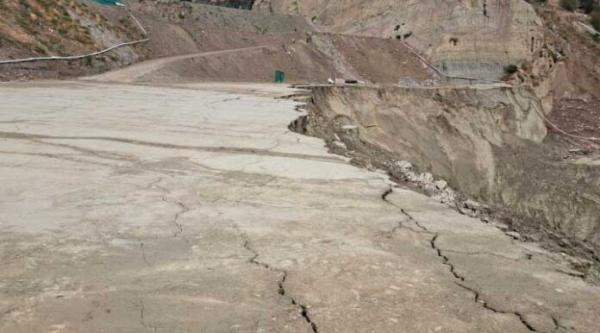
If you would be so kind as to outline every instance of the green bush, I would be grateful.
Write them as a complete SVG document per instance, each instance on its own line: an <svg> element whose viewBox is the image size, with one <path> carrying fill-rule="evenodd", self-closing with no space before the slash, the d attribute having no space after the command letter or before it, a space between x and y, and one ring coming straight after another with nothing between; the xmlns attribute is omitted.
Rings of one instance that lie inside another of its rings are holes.
<svg viewBox="0 0 600 333"><path fill-rule="evenodd" d="M600 10L595 10L591 15L591 22L592 26L596 29L596 31L600 32Z"/></svg>
<svg viewBox="0 0 600 333"><path fill-rule="evenodd" d="M504 67L504 69L505 73L510 75L516 73L518 70L518 66L513 64L510 64Z"/></svg>
<svg viewBox="0 0 600 333"><path fill-rule="evenodd" d="M580 4L580 6L584 12L588 14L597 9L599 9L599 6L597 1L595 0L579 0Z"/></svg>
<svg viewBox="0 0 600 333"><path fill-rule="evenodd" d="M572 12L576 10L578 6L578 1L576 0L561 0L560 3L561 7L564 8L564 9Z"/></svg>

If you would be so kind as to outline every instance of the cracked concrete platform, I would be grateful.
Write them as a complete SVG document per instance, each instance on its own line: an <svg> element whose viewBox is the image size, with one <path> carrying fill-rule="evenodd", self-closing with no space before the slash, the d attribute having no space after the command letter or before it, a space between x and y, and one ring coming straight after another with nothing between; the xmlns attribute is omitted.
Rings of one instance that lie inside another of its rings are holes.
<svg viewBox="0 0 600 333"><path fill-rule="evenodd" d="M388 177L351 166L343 158L328 154L320 140L289 132L286 125L298 116L293 101L272 98L293 93L282 86L226 84L211 85L158 87L110 84L50 83L0 85L0 265L0 332L530 332L599 332L597 317L600 313L600 289L574 277L559 255L547 253L533 244L518 243L493 227L454 212L417 193L396 187L391 193Z"/></svg>

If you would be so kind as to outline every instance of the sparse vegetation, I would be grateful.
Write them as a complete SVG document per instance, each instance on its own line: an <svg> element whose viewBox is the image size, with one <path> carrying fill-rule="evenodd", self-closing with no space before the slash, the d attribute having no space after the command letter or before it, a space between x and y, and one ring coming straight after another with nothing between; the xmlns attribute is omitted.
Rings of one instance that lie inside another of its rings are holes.
<svg viewBox="0 0 600 333"><path fill-rule="evenodd" d="M578 6L578 1L576 0L561 0L560 3L561 7L564 9L572 12L576 10Z"/></svg>
<svg viewBox="0 0 600 333"><path fill-rule="evenodd" d="M594 27L596 31L600 32L600 9L598 9L591 13L591 23L593 27Z"/></svg>
<svg viewBox="0 0 600 333"><path fill-rule="evenodd" d="M39 45L37 45L34 47L34 51L37 53L42 54L46 54L46 50L41 46Z"/></svg>
<svg viewBox="0 0 600 333"><path fill-rule="evenodd" d="M505 73L509 75L516 73L519 69L517 65L513 64L508 64L510 65L506 65L504 68Z"/></svg>
<svg viewBox="0 0 600 333"><path fill-rule="evenodd" d="M561 56L555 52L555 51L551 49L552 50L549 50L550 55L554 63L558 62L559 61Z"/></svg>
<svg viewBox="0 0 600 333"><path fill-rule="evenodd" d="M7 23L0 28L0 33L4 35L6 39L12 41L16 47L12 52L30 52L36 54L53 54L58 55L85 52L95 49L95 44L87 28L74 19L72 15L93 17L89 10L78 1L56 0L24 0L12 1L0 0L0 21Z"/></svg>
<svg viewBox="0 0 600 333"><path fill-rule="evenodd" d="M597 0L579 0L580 4L580 7L584 12L589 14L595 10L599 9L599 5Z"/></svg>

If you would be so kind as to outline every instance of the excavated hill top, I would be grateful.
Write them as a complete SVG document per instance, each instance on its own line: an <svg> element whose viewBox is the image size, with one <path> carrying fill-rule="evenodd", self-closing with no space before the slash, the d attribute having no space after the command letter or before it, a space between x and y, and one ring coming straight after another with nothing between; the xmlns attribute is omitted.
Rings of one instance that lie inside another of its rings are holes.
<svg viewBox="0 0 600 333"><path fill-rule="evenodd" d="M504 66L511 63L518 63L532 57L533 52L541 46L542 22L529 3L522 0L481 0L471 1L449 0L378 0L372 1L356 0L306 1L284 0L257 0L254 7L257 10L299 14L311 18L313 22L323 30L380 37L384 38L397 37L402 38L428 56L436 64L449 74L456 75L470 75L489 79L500 77Z"/></svg>

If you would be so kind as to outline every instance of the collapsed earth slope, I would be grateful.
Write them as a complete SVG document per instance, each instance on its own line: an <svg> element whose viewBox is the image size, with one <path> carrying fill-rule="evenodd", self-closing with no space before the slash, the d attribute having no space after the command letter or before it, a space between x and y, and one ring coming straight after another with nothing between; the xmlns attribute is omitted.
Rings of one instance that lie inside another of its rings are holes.
<svg viewBox="0 0 600 333"><path fill-rule="evenodd" d="M542 106L531 89L505 86L482 86L478 87L403 88L352 87L342 88L322 87L314 89L309 116L294 123L293 128L326 139L333 150L351 157L360 165L386 169L399 180L405 179L403 161L411 161L420 172L428 172L447 181L451 187L488 206L479 212L492 213L508 226L523 233L526 238L545 241L548 246L577 255L583 259L573 265L592 281L597 281L600 253L600 165L597 159L569 157L569 146L554 142L555 138L547 136ZM466 208L477 210L471 205Z"/></svg>

